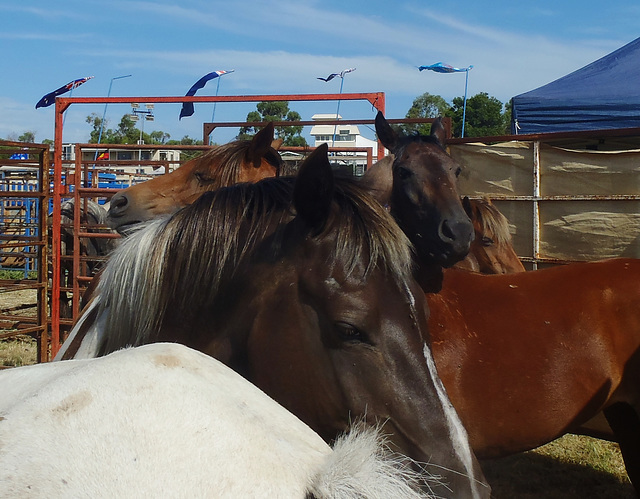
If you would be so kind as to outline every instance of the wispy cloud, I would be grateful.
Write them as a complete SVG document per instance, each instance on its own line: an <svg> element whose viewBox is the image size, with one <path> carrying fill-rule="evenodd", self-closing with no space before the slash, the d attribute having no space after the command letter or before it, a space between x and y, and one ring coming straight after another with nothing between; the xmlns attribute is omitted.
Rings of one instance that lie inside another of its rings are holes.
<svg viewBox="0 0 640 499"><path fill-rule="evenodd" d="M51 20L63 18L75 19L79 19L83 18L83 14L71 8L67 9L53 8L41 8L30 5L22 5L14 3L15 4L10 4L0 5L0 12L5 12L21 14L25 14L31 16L35 16L47 20Z"/></svg>
<svg viewBox="0 0 640 499"><path fill-rule="evenodd" d="M92 34L84 33L64 33L42 32L0 32L0 39L10 40L25 41L25 40L66 42L75 43L92 38Z"/></svg>

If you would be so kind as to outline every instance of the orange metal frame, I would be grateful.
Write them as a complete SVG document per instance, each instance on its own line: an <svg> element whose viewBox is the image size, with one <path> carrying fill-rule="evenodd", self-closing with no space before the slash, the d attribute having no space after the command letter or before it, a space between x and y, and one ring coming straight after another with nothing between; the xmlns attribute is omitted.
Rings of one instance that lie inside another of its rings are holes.
<svg viewBox="0 0 640 499"><path fill-rule="evenodd" d="M65 111L73 104L113 104L146 102L155 103L176 103L191 102L195 103L230 102L294 101L317 101L362 100L370 102L373 107L380 111L385 112L385 95L382 91L372 93L312 94L274 95L216 96L144 97L57 97L55 107L55 127L54 146L53 179L52 246L51 250L52 272L52 296L59 296L60 290L61 264L61 202L63 193L62 172L63 116ZM51 357L55 356L61 346L60 325L60 301L53 299L51 303Z"/></svg>

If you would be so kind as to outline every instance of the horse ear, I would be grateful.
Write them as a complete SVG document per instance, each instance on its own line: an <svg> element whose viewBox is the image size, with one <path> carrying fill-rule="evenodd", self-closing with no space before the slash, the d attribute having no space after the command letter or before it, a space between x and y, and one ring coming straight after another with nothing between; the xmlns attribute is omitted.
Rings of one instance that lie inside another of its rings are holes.
<svg viewBox="0 0 640 499"><path fill-rule="evenodd" d="M399 138L396 132L391 127L380 110L375 117L375 127L377 136L380 141L389 151L394 152L399 142Z"/></svg>
<svg viewBox="0 0 640 499"><path fill-rule="evenodd" d="M393 154L390 154L373 164L364 174L361 178L361 182L373 197L378 200L381 204L385 206L389 204L393 183L393 179L392 168L394 160Z"/></svg>
<svg viewBox="0 0 640 499"><path fill-rule="evenodd" d="M265 155L270 151L271 145L274 139L274 126L272 122L270 122L252 138L250 147L247 152L247 161L253 163L254 168L259 168Z"/></svg>
<svg viewBox="0 0 640 499"><path fill-rule="evenodd" d="M328 145L325 143L316 148L306 159L301 166L297 175L293 195L293 199L297 214L316 234L322 231L329 216L333 197L334 183L334 178L328 158Z"/></svg>
<svg viewBox="0 0 640 499"><path fill-rule="evenodd" d="M473 211L470 199L468 196L464 196L462 200L462 204L465 211L469 218L472 219L473 215Z"/></svg>
<svg viewBox="0 0 640 499"><path fill-rule="evenodd" d="M431 135L443 148L446 141L446 131L442 123L442 118L438 117L433 121L431 128Z"/></svg>
<svg viewBox="0 0 640 499"><path fill-rule="evenodd" d="M276 150L279 150L281 147L283 143L283 139L279 138L278 139L274 139L271 143L271 147Z"/></svg>

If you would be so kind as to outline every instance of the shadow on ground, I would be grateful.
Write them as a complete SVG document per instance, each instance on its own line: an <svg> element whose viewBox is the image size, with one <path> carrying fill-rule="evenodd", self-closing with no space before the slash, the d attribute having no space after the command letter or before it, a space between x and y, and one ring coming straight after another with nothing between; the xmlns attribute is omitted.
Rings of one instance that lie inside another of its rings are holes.
<svg viewBox="0 0 640 499"><path fill-rule="evenodd" d="M480 462L486 477L492 487L492 497L496 499L583 499L587 498L610 499L624 499L636 497L633 486L628 482L622 482L614 475L586 466L562 462L547 456L531 453L525 453L494 460L487 460Z"/></svg>

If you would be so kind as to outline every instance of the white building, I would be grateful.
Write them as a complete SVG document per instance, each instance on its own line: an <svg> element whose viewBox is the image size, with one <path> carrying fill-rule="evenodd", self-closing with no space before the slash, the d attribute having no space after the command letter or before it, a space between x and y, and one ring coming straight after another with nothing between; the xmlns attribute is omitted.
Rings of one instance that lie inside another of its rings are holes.
<svg viewBox="0 0 640 499"><path fill-rule="evenodd" d="M312 120L320 122L311 128L310 135L314 137L315 141L314 146L318 146L326 142L330 147L365 147L371 149L373 158L377 157L378 142L362 136L358 126L346 124L322 124L322 121L329 121L343 118L339 115L333 114L316 114L312 116ZM367 152L337 152L334 157L347 164L354 165L356 174L362 174L367 163Z"/></svg>

